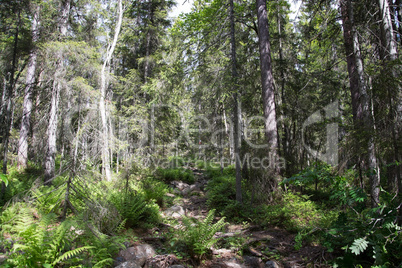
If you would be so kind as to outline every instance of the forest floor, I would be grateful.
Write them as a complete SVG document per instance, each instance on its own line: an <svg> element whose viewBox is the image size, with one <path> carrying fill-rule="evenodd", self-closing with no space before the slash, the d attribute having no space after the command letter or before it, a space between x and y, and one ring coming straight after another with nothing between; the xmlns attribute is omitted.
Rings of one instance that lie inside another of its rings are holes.
<svg viewBox="0 0 402 268"><path fill-rule="evenodd" d="M299 250L295 250L295 234L276 227L266 228L256 225L251 225L247 223L239 224L229 222L224 231L216 233L214 237L219 238L217 243L212 247L212 251L199 263L195 263L189 258L184 257L179 260L180 264L186 267L212 267L216 268L221 267L290 267L294 268L299 267L330 267L324 263L329 256L324 247L317 245L305 245ZM173 207L165 209L163 213L168 219L174 218L177 225L180 226L183 217L191 217L200 220L204 220L209 211L206 203L207 201L205 186L208 181L202 170L192 168L196 181L192 191L185 191L186 184L180 181L176 181L172 183L173 192L182 197L177 201ZM162 252L166 253L163 242L163 236L168 236L171 228L178 228L168 224L153 229L145 230L136 230L139 239L136 243L147 243L153 246L157 252ZM221 218L215 217L216 221ZM184 189L185 194L182 194Z"/></svg>

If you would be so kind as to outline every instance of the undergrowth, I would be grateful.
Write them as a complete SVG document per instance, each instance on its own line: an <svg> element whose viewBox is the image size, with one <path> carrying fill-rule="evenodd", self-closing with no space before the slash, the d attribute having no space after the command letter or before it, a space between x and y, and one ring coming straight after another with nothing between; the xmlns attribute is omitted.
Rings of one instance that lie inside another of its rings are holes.
<svg viewBox="0 0 402 268"><path fill-rule="evenodd" d="M191 218L183 218L183 226L179 229L174 231L174 236L171 240L173 245L180 248L181 246L185 246L180 249L185 251L192 257L199 260L203 258L203 256L209 252L211 246L212 246L219 240L216 238L214 238L215 233L221 230L226 225L225 218L220 218L217 222L213 223L214 221L215 210L210 210L208 214L204 220L198 220Z"/></svg>

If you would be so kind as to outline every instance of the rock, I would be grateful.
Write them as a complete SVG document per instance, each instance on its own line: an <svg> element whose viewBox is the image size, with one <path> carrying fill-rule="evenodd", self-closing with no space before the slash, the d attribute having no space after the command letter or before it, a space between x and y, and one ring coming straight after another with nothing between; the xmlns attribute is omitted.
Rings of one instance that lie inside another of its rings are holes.
<svg viewBox="0 0 402 268"><path fill-rule="evenodd" d="M230 268L243 268L246 267L238 263L231 261L229 262L224 262L225 267Z"/></svg>
<svg viewBox="0 0 402 268"><path fill-rule="evenodd" d="M194 183L193 185L190 185L190 186L183 189L182 192L183 195L187 195L198 188L197 187Z"/></svg>
<svg viewBox="0 0 402 268"><path fill-rule="evenodd" d="M0 254L0 266L2 264L7 260L7 256L3 254Z"/></svg>
<svg viewBox="0 0 402 268"><path fill-rule="evenodd" d="M173 265L171 266L167 267L169 268L185 268L185 266L181 265Z"/></svg>
<svg viewBox="0 0 402 268"><path fill-rule="evenodd" d="M142 266L138 264L136 260L130 260L132 261L127 261L115 267L116 268L142 268Z"/></svg>
<svg viewBox="0 0 402 268"><path fill-rule="evenodd" d="M121 257L126 261L135 261L140 267L144 265L147 259L152 257L156 255L156 253L152 246L148 244L142 244L137 246L128 248L119 252L119 257Z"/></svg>
<svg viewBox="0 0 402 268"><path fill-rule="evenodd" d="M171 254L167 255L157 255L147 260L146 267L151 268L163 268L174 267L176 263L180 262L179 261L177 257L174 255Z"/></svg>
<svg viewBox="0 0 402 268"><path fill-rule="evenodd" d="M246 267L255 268L264 268L264 264L262 260L260 258L252 256L244 256L243 259L246 266Z"/></svg>
<svg viewBox="0 0 402 268"><path fill-rule="evenodd" d="M123 257L119 256L114 259L115 263L115 267L116 266L126 261L125 260Z"/></svg>
<svg viewBox="0 0 402 268"><path fill-rule="evenodd" d="M183 193L181 191L175 188L174 187L173 192L175 195L180 195Z"/></svg>
<svg viewBox="0 0 402 268"><path fill-rule="evenodd" d="M179 181L172 181L171 184L176 188L181 191L185 190L184 189L189 187L189 184Z"/></svg>
<svg viewBox="0 0 402 268"><path fill-rule="evenodd" d="M177 218L181 218L179 217L185 216L185 211L183 207L178 205L175 205L169 208L164 211L165 216L170 217Z"/></svg>
<svg viewBox="0 0 402 268"><path fill-rule="evenodd" d="M280 268L280 266L274 261L267 261L265 264L265 268Z"/></svg>
<svg viewBox="0 0 402 268"><path fill-rule="evenodd" d="M231 256L232 255L232 251L229 249L212 249L212 254L215 255L221 255L219 256L224 257Z"/></svg>

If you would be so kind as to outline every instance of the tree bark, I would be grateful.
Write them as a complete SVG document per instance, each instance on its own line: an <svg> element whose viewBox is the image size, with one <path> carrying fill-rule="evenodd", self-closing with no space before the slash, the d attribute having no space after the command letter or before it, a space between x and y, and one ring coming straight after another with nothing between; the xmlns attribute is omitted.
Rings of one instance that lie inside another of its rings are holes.
<svg viewBox="0 0 402 268"><path fill-rule="evenodd" d="M57 137L58 115L59 102L62 86L63 74L63 56L61 51L58 51L57 55L57 59L53 82L52 95L50 105L49 120L49 124L47 130L48 139L47 142L47 147L48 145L46 156L45 165L44 184L50 185L52 180L55 175L55 160L57 149ZM70 10L70 6L71 0L66 0L61 3L60 12L60 16L58 22L58 28L60 32L60 39L62 42L67 32L67 24Z"/></svg>
<svg viewBox="0 0 402 268"><path fill-rule="evenodd" d="M231 54L232 76L232 80L234 105L234 144L235 164L236 184L236 201L242 204L242 196L241 183L242 179L241 174L241 165L240 144L241 144L240 140L241 132L239 118L240 120L240 106L238 94L238 90L237 83L238 77L236 65L237 64L236 55L235 33L234 10L234 5L233 0L229 0L230 18L230 26L231 48Z"/></svg>
<svg viewBox="0 0 402 268"><path fill-rule="evenodd" d="M382 29L383 29L385 45L386 45L385 50L386 54L389 56L390 60L396 60L397 58L397 43L395 39L394 40L393 28L391 18L390 8L389 5L388 0L378 0L380 10L380 14L382 22Z"/></svg>
<svg viewBox="0 0 402 268"><path fill-rule="evenodd" d="M7 175L8 155L8 147L11 125L12 119L12 115L14 100L14 90L16 81L15 76L15 72L17 61L17 56L18 42L21 20L20 10L18 16L18 21L16 30L14 35L13 56L9 72L5 72L8 74L9 78L8 86L5 86L5 100L3 104L6 107L3 111L4 115L3 124L4 122L2 142L3 148L3 164L2 173ZM1 182L0 201L3 201L5 194L6 186L4 182Z"/></svg>
<svg viewBox="0 0 402 268"><path fill-rule="evenodd" d="M265 120L265 131L268 144L268 158L276 163L270 163L272 175L276 177L280 174L279 166L276 162L278 159L278 148L277 125L275 103L274 84L271 59L271 49L270 45L268 21L266 4L266 0L257 0L256 4L257 8L258 29L259 41L260 60L261 76L262 92L263 108Z"/></svg>
<svg viewBox="0 0 402 268"><path fill-rule="evenodd" d="M29 60L27 68L25 94L24 98L23 107L23 111L20 130L20 134L18 146L18 169L24 169L27 167L28 155L28 139L30 128L30 121L32 110L32 102L33 90L35 86L35 77L37 62L37 49L36 44L39 39L38 24L39 26L39 14L40 6L38 5L36 6L32 22L32 26L31 30L32 36L33 47L30 52L29 56Z"/></svg>
<svg viewBox="0 0 402 268"><path fill-rule="evenodd" d="M373 208L379 205L380 180L379 171L375 151L375 147L373 134L374 130L373 122L370 107L370 98L367 91L366 80L365 82L363 62L360 50L360 45L357 31L354 24L353 13L353 7L350 0L340 0L340 6L342 13L344 32L345 49L347 53L347 59L352 97L352 106L354 106L354 121L355 129L364 136L362 145L366 148L360 158L360 161L366 160L365 164L370 180L371 204Z"/></svg>
<svg viewBox="0 0 402 268"><path fill-rule="evenodd" d="M399 157L398 142L400 129L399 128L400 124L398 120L398 109L397 105L401 102L400 97L400 87L396 84L394 87L390 86L387 87L388 102L389 108L389 129L391 133L391 137L393 146L392 162L389 168L388 181L388 188L390 192L397 193L400 191L399 186L401 167L396 164L399 163ZM384 57L383 59L385 63L384 69L384 73L390 73L394 81L399 79L396 69L388 62L397 60L398 57L397 52L397 43L394 32L393 25L391 18L391 9L387 0L378 0L379 7L380 11L381 25L383 35L382 37L384 48Z"/></svg>
<svg viewBox="0 0 402 268"><path fill-rule="evenodd" d="M102 156L102 169L104 174L107 181L111 180L110 154L109 145L109 135L107 114L106 107L106 93L108 80L107 73L109 69L111 59L116 46L121 27L123 15L122 1L120 0L118 2L118 18L117 23L115 28L114 37L112 43L108 48L106 53L106 57L101 70L101 78L100 91L101 95L99 105L102 127Z"/></svg>
<svg viewBox="0 0 402 268"><path fill-rule="evenodd" d="M47 131L48 138L47 145L48 146L46 155L45 166L44 182L46 185L50 185L53 178L55 174L55 160L57 149L56 145L57 139L58 112L59 100L61 89L61 84L59 80L61 79L61 72L62 64L60 58L57 63L56 71L54 77L50 107L49 116L49 122L48 126Z"/></svg>

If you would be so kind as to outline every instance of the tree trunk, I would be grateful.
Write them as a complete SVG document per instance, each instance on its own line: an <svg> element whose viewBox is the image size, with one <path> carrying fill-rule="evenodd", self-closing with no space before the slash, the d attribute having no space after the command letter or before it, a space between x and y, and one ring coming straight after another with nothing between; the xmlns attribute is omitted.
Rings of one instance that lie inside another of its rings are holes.
<svg viewBox="0 0 402 268"><path fill-rule="evenodd" d="M18 21L16 30L14 36L13 55L12 62L10 67L9 72L6 72L9 76L8 86L5 87L6 92L5 93L5 100L3 104L5 107L3 111L4 115L3 124L4 122L2 142L3 148L3 164L2 173L7 175L8 155L8 147L11 125L12 119L12 115L14 100L14 90L16 81L15 76L15 72L17 61L17 57L18 41L21 21L20 10L18 16ZM4 182L1 182L0 201L3 201L5 194L6 187Z"/></svg>
<svg viewBox="0 0 402 268"><path fill-rule="evenodd" d="M106 58L103 64L101 72L101 77L100 92L101 94L99 107L101 116L102 129L101 133L102 133L102 169L107 181L111 180L110 156L109 143L109 138L108 123L106 107L106 94L108 78L107 70L109 70L110 62L117 43L117 41L121 27L123 14L122 1L120 0L118 2L118 20L115 29L114 37L112 43L108 48Z"/></svg>
<svg viewBox="0 0 402 268"><path fill-rule="evenodd" d="M397 103L400 103L400 87L397 85L393 86L388 86L387 90L389 109L389 131L391 132L392 138L391 136L393 146L392 163L389 169L388 180L388 188L390 192L397 193L401 190L399 189L400 171L401 167L396 164L399 163L399 154L398 145L399 131L398 110ZM384 43L384 54L385 68L384 73L390 73L394 81L399 79L396 69L391 64L387 64L388 62L397 60L397 42L395 38L392 21L391 20L391 9L387 0L378 0L380 11L380 17L382 22L381 26L383 35L382 39Z"/></svg>
<svg viewBox="0 0 402 268"><path fill-rule="evenodd" d="M230 15L230 25L231 47L231 54L232 76L232 80L234 105L234 147L236 179L236 201L242 204L241 175L241 169L240 140L241 132L239 118L240 120L240 105L238 95L237 79L238 77L236 66L236 53L235 34L234 7L233 0L229 0Z"/></svg>
<svg viewBox="0 0 402 268"><path fill-rule="evenodd" d="M386 54L389 55L390 60L396 60L397 58L397 43L395 39L394 39L392 22L391 19L390 7L389 6L388 0L378 0L380 10L380 14L382 22L382 27L384 35L384 39L386 47L385 48Z"/></svg>
<svg viewBox="0 0 402 268"><path fill-rule="evenodd" d="M397 19L399 23L398 24L398 29L399 41L402 46L402 27L400 23L402 22L402 0L396 0L395 4L398 15L397 14Z"/></svg>
<svg viewBox="0 0 402 268"><path fill-rule="evenodd" d="M348 56L347 60L351 91L352 95L352 106L354 106L355 119L354 122L356 130L363 135L363 145L368 151L361 156L360 160L361 162L364 158L366 161L365 165L370 179L371 191L371 203L374 208L379 205L379 188L380 180L377 159L375 153L375 147L373 133L374 129L372 117L370 109L370 99L368 94L364 75L363 62L361 55L358 34L355 28L353 16L353 7L350 0L341 0L340 5L342 12L345 44L345 48Z"/></svg>
<svg viewBox="0 0 402 268"><path fill-rule="evenodd" d="M274 84L271 60L271 52L269 36L269 32L266 3L265 0L257 0L257 14L258 24L259 42L260 60L261 76L262 92L263 108L265 120L265 131L268 144L269 157L270 161L278 161L278 154L277 149L278 149L277 126L275 104ZM273 170L270 170L273 177L277 177L280 171L278 163L269 163Z"/></svg>
<svg viewBox="0 0 402 268"><path fill-rule="evenodd" d="M56 145L57 140L58 113L60 94L61 94L63 75L63 56L60 50L57 56L57 61L54 76L51 101L50 104L49 120L49 124L47 130L48 139L47 144L48 146L46 156L45 165L44 184L50 185L52 180L55 175L55 160L57 149ZM63 40L67 31L67 23L70 10L70 4L71 0L64 0L60 8L60 15L58 23L58 27L60 31L60 39Z"/></svg>
<svg viewBox="0 0 402 268"><path fill-rule="evenodd" d="M283 133L282 140L278 132L278 138L280 142L278 142L278 148L279 156L284 158L286 162L289 162L288 155L288 145L287 147L288 138L287 127L284 119L286 115L286 111L285 96L285 70L284 65L283 44L282 32L283 28L280 5L280 1L277 1L277 22L279 41L279 59L280 65L279 63L280 73L280 86L281 90L280 99L280 103L278 100L278 104L281 108L280 120ZM287 173L288 164L286 163L285 169L281 171L283 173L280 175L286 175ZM281 155L281 150L280 146L282 142L282 153Z"/></svg>
<svg viewBox="0 0 402 268"><path fill-rule="evenodd" d="M33 47L30 52L29 56L29 60L27 69L25 93L23 105L23 111L20 130L20 134L18 146L18 169L24 169L27 167L28 155L28 140L30 128L30 121L32 109L32 102L33 90L35 86L35 76L37 61L37 51L36 44L39 39L38 25L39 23L39 14L40 6L38 5L36 6L32 22L32 29L31 27Z"/></svg>
<svg viewBox="0 0 402 268"><path fill-rule="evenodd" d="M52 95L51 99L49 117L49 122L47 130L48 139L47 144L48 145L45 163L45 167L44 182L46 185L50 185L53 178L55 174L55 160L57 148L56 146L57 136L58 115L59 97L60 97L61 85L60 80L62 64L61 59L59 59L57 65L53 83Z"/></svg>

